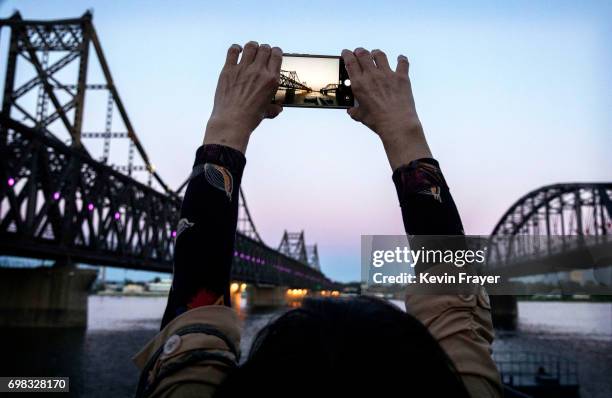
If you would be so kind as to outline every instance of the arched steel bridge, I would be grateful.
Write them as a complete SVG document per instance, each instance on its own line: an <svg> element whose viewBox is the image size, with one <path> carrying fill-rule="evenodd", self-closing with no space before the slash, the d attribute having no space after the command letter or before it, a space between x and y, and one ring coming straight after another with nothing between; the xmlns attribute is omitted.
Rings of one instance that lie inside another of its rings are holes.
<svg viewBox="0 0 612 398"><path fill-rule="evenodd" d="M16 12L11 18L0 20L1 33L10 32L0 124L0 255L11 255L155 271L172 272L173 244L181 200L177 191L173 191L157 172L135 131L116 87L89 13L74 19L43 21L24 20ZM245 282L325 290L336 285L320 272L316 248L305 245L303 232L297 236L286 233L277 250L263 243L256 229L241 190L239 219L232 278ZM86 101L104 105L104 129L86 130L88 114L85 110ZM90 60L96 57L100 82L90 83ZM127 164L117 155L122 149L127 155Z"/></svg>
<svg viewBox="0 0 612 398"><path fill-rule="evenodd" d="M495 272L509 277L538 274L557 271L608 266L612 265L612 183L566 183L546 186L528 193L511 206L495 227L489 241L488 264ZM563 264L564 269L559 269L559 264Z"/></svg>
<svg viewBox="0 0 612 398"><path fill-rule="evenodd" d="M332 83L328 84L319 90L322 94L327 95L331 92L337 92L339 87L339 84L335 84Z"/></svg>

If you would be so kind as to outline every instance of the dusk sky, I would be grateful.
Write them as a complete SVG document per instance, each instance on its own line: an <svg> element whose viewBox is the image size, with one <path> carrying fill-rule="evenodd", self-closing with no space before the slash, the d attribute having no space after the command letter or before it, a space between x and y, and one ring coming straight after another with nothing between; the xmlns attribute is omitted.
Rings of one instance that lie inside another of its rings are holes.
<svg viewBox="0 0 612 398"><path fill-rule="evenodd" d="M469 234L489 234L504 212L522 195L544 185L562 182L612 181L612 1L417 2L401 1L302 2L169 1L19 1L0 2L0 16L7 17L17 8L25 19L77 17L92 8L94 22L117 86L135 129L162 177L172 186L178 188L190 171L195 150L202 142L205 124L210 113L218 75L228 46L253 40L281 47L286 52L339 55L343 48L379 48L387 52L394 68L397 54L405 54L411 62L410 74L418 111L434 156L439 160ZM330 277L343 282L360 278L360 236L368 234L402 234L403 226L389 166L380 141L374 133L350 119L344 110L286 109L276 120L263 122L250 139L243 187L257 228L266 243L276 248L284 230L305 230L307 241L318 243L323 272ZM137 272L109 271L109 278L142 277ZM6 57L6 46L1 46L0 60ZM96 121L103 120L103 105Z"/></svg>

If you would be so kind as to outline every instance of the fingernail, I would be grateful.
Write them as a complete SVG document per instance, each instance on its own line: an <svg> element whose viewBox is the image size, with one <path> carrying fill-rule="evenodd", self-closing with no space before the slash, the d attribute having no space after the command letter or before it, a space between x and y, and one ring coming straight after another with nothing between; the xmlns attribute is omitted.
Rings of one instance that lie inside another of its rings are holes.
<svg viewBox="0 0 612 398"><path fill-rule="evenodd" d="M372 52L372 53L376 52L380 52L382 50L377 49L373 49Z"/></svg>
<svg viewBox="0 0 612 398"><path fill-rule="evenodd" d="M268 44L263 44L259 47L265 47L270 48L270 45Z"/></svg>
<svg viewBox="0 0 612 398"><path fill-rule="evenodd" d="M231 46L232 48L236 48L241 51L242 49L242 47L240 45L236 44L232 44Z"/></svg>
<svg viewBox="0 0 612 398"><path fill-rule="evenodd" d="M272 48L272 51L279 52L283 53L282 52L282 49L279 47L276 46Z"/></svg>
<svg viewBox="0 0 612 398"><path fill-rule="evenodd" d="M361 47L357 47L359 48L356 48L354 52L356 53L354 54L361 54L366 52L367 51L363 48Z"/></svg>
<svg viewBox="0 0 612 398"><path fill-rule="evenodd" d="M407 57L403 55L399 55L398 58L398 60L408 61Z"/></svg>

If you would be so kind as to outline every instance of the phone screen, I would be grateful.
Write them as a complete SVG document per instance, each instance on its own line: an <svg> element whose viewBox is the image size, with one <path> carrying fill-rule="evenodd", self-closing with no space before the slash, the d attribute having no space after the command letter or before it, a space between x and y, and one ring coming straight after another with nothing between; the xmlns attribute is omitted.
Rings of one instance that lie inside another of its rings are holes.
<svg viewBox="0 0 612 398"><path fill-rule="evenodd" d="M317 108L348 108L354 106L354 100L350 85L350 80L342 59L336 56L325 56L284 54L281 66L281 73L279 87L275 95L274 102L286 106Z"/></svg>

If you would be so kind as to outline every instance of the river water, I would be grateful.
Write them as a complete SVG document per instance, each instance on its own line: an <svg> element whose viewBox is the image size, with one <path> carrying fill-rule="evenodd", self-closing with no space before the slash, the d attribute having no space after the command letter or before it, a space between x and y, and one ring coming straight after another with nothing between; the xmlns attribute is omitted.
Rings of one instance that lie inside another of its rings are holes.
<svg viewBox="0 0 612 398"><path fill-rule="evenodd" d="M98 397L117 397L132 396L139 373L130 359L157 331L166 299L150 297L127 297L89 296L89 323L86 331L47 330L22 330L14 331L0 330L5 355L0 370L0 376L70 376L70 396ZM498 332L493 350L504 351L530 350L542 352L559 353L578 362L578 373L582 397L612 398L612 303L601 303L519 302L519 329L515 332ZM246 352L254 334L280 311L251 314L243 308L244 330L242 349Z"/></svg>

